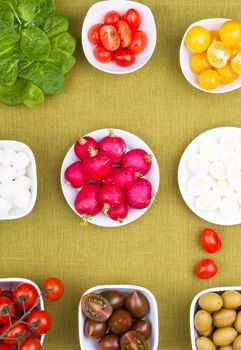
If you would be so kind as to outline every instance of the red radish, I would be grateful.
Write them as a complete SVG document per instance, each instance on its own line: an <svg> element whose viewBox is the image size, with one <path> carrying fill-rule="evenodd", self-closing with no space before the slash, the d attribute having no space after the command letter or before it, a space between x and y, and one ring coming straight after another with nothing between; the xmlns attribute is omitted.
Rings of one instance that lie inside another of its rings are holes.
<svg viewBox="0 0 241 350"><path fill-rule="evenodd" d="M129 168L133 170L138 173L139 176L144 176L150 171L152 164L152 155L150 155L145 151L141 149L132 149L123 156L122 161L122 166L125 167Z"/></svg>
<svg viewBox="0 0 241 350"><path fill-rule="evenodd" d="M117 163L117 162L121 161L122 157L124 154L126 150L126 143L123 138L115 136L112 132L111 132L109 136L104 137L99 143L99 149L107 154L113 163Z"/></svg>
<svg viewBox="0 0 241 350"><path fill-rule="evenodd" d="M123 193L117 186L113 185L104 185L99 192L99 193L98 197L100 202L104 205L104 211L108 210L111 207L115 207L123 203L124 199L124 195Z"/></svg>
<svg viewBox="0 0 241 350"><path fill-rule="evenodd" d="M113 167L112 172L109 177L106 177L108 178L102 180L101 183L101 184L106 185L110 185L114 184L114 174L116 170L116 168L114 168Z"/></svg>
<svg viewBox="0 0 241 350"><path fill-rule="evenodd" d="M81 137L77 140L75 144L74 149L76 155L80 160L84 160L85 159L89 156L90 148L90 147L95 150L98 150L98 145L96 141L91 137L87 136L83 137Z"/></svg>
<svg viewBox="0 0 241 350"><path fill-rule="evenodd" d="M79 161L77 161L69 166L65 171L65 177L66 183L70 185L74 188L80 188L86 185L86 184L88 180L83 170L83 166L81 162Z"/></svg>
<svg viewBox="0 0 241 350"><path fill-rule="evenodd" d="M79 191L76 197L75 202L75 208L77 212L86 217L93 216L94 216L100 213L102 209L102 206L98 198L98 194L101 188L100 184L89 183Z"/></svg>
<svg viewBox="0 0 241 350"><path fill-rule="evenodd" d="M114 184L119 188L121 189L125 189L130 187L135 183L137 178L136 173L132 170L128 168L122 168L120 169L116 169L113 175Z"/></svg>
<svg viewBox="0 0 241 350"><path fill-rule="evenodd" d="M86 175L89 179L95 182L100 182L110 176L110 175L112 171L112 163L110 159L104 152L100 152L96 151L91 148L90 149L90 156L84 160L83 164L83 168Z"/></svg>
<svg viewBox="0 0 241 350"><path fill-rule="evenodd" d="M133 186L125 190L125 198L126 202L131 208L138 209L143 209L149 206L153 197L152 186L150 182L147 179L143 178L138 178Z"/></svg>
<svg viewBox="0 0 241 350"><path fill-rule="evenodd" d="M121 223L123 222L123 218L124 220L128 215L128 206L124 203L123 203L118 206L113 208L111 208L107 211L107 215L112 219L120 222Z"/></svg>

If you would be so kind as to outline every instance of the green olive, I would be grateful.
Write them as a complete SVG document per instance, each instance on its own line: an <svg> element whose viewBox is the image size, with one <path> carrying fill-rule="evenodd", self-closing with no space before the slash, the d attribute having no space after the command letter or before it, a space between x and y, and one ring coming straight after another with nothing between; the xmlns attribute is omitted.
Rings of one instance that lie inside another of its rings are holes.
<svg viewBox="0 0 241 350"><path fill-rule="evenodd" d="M238 334L236 330L234 328L230 327L224 327L226 328L221 328L215 331L213 335L213 342L218 346L226 346L232 344L234 340L237 336Z"/></svg>
<svg viewBox="0 0 241 350"><path fill-rule="evenodd" d="M235 340L233 344L233 350L241 350L241 335L239 335Z"/></svg>
<svg viewBox="0 0 241 350"><path fill-rule="evenodd" d="M229 309L236 309L241 306L241 295L239 292L235 291L227 291L222 294L223 303L223 307Z"/></svg>
<svg viewBox="0 0 241 350"><path fill-rule="evenodd" d="M203 337L198 338L196 341L196 346L198 350L216 350L216 346L215 345L209 338L205 337L201 336Z"/></svg>
<svg viewBox="0 0 241 350"><path fill-rule="evenodd" d="M212 336L212 334L214 330L214 326L210 326L212 327L207 331L203 332L200 332L199 331L200 335L207 337L209 337L211 334Z"/></svg>
<svg viewBox="0 0 241 350"><path fill-rule="evenodd" d="M211 313L215 311L217 311L221 309L223 305L223 300L221 296L215 293L208 293L201 296L198 302L201 308Z"/></svg>
<svg viewBox="0 0 241 350"><path fill-rule="evenodd" d="M213 313L212 317L213 319L213 323L215 327L220 328L231 326L234 322L236 318L236 311L231 309L222 309L218 311Z"/></svg>
<svg viewBox="0 0 241 350"><path fill-rule="evenodd" d="M200 332L205 332L209 330L211 328L212 324L212 319L211 314L204 310L199 310L196 314L194 318L194 322L196 330Z"/></svg>
<svg viewBox="0 0 241 350"><path fill-rule="evenodd" d="M233 346L231 345L227 345L229 346L225 346L219 347L219 350L233 350Z"/></svg>
<svg viewBox="0 0 241 350"><path fill-rule="evenodd" d="M234 328L238 331L236 332L241 333L241 312L240 310L237 314L237 315L236 319L234 323Z"/></svg>

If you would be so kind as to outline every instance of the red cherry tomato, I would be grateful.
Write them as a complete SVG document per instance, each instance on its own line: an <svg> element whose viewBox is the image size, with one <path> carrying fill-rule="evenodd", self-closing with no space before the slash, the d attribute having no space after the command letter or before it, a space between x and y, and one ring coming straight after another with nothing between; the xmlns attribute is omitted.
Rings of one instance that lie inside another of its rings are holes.
<svg viewBox="0 0 241 350"><path fill-rule="evenodd" d="M3 294L2 289L0 287L0 298Z"/></svg>
<svg viewBox="0 0 241 350"><path fill-rule="evenodd" d="M107 63L112 61L113 59L113 53L107 50L106 50L101 44L94 49L94 55L97 60L103 63Z"/></svg>
<svg viewBox="0 0 241 350"><path fill-rule="evenodd" d="M13 328L7 332L4 336L3 343L11 347L18 346L18 338L21 334L21 339L22 339L20 343L23 343L26 339L28 334L28 330L25 324L19 323L15 325L14 324L18 321L14 321L12 322ZM1 330L1 334L5 333L5 332L9 327L9 323L5 325L4 325Z"/></svg>
<svg viewBox="0 0 241 350"><path fill-rule="evenodd" d="M64 285L59 279L55 278L50 278L46 280L45 280L43 284L43 288L46 290L47 294L45 295L45 299L49 301L56 301L60 299L63 296L64 292Z"/></svg>
<svg viewBox="0 0 241 350"><path fill-rule="evenodd" d="M93 25L89 30L88 34L88 38L91 43L95 45L100 44L101 40L100 42L100 33L99 35L100 28L104 25L102 24L95 24L97 25Z"/></svg>
<svg viewBox="0 0 241 350"><path fill-rule="evenodd" d="M127 49L123 49L116 51L114 54L114 60L116 64L122 67L127 67L132 65L135 61L136 60L135 55L131 50Z"/></svg>
<svg viewBox="0 0 241 350"><path fill-rule="evenodd" d="M0 296L0 325L2 325L8 323L10 318L12 319L13 317L12 315L8 315L10 314L3 311L6 310L6 308L9 308L9 312L10 310L11 314L15 314L15 308L14 304L12 300L6 297L2 296L1 298Z"/></svg>
<svg viewBox="0 0 241 350"><path fill-rule="evenodd" d="M138 29L141 23L141 18L140 14L137 10L133 9L129 9L124 15L123 18L129 25L132 30L135 31Z"/></svg>
<svg viewBox="0 0 241 350"><path fill-rule="evenodd" d="M40 335L44 334L51 328L52 324L52 318L49 313L43 310L36 310L32 312L31 312L29 316L27 317L27 321L30 325L28 326L30 330L33 334Z"/></svg>
<svg viewBox="0 0 241 350"><path fill-rule="evenodd" d="M218 273L218 268L214 261L211 259L204 259L204 260L200 262L197 266L195 270L197 277L201 279L207 279L211 278L216 275L217 271Z"/></svg>
<svg viewBox="0 0 241 350"><path fill-rule="evenodd" d="M0 344L0 350L10 350L12 349L8 346L3 344Z"/></svg>
<svg viewBox="0 0 241 350"><path fill-rule="evenodd" d="M13 297L17 307L18 308L23 310L25 306L25 308L26 310L30 309L36 302L38 297L38 294L36 288L32 285L28 283L22 283L16 287L13 293Z"/></svg>
<svg viewBox="0 0 241 350"><path fill-rule="evenodd" d="M20 350L41 350L42 347L40 341L36 338L31 337L29 338L20 346ZM1 350L1 347L0 349Z"/></svg>
<svg viewBox="0 0 241 350"><path fill-rule="evenodd" d="M136 54L140 54L145 48L147 43L147 39L146 35L143 31L139 30L133 34L133 38L132 42L129 46L129 49Z"/></svg>
<svg viewBox="0 0 241 350"><path fill-rule="evenodd" d="M120 38L118 34L117 29L112 25L105 25L101 27L100 32L100 38L103 45L108 51L115 51L119 48L120 44Z"/></svg>
<svg viewBox="0 0 241 350"><path fill-rule="evenodd" d="M121 15L116 11L111 11L107 13L104 18L104 23L107 25L116 25L119 20L121 19Z"/></svg>
<svg viewBox="0 0 241 350"><path fill-rule="evenodd" d="M121 43L121 47L124 48L128 47L131 44L132 40L132 32L127 22L126 22L122 20L118 21L117 25L116 25L118 33L120 37Z"/></svg>
<svg viewBox="0 0 241 350"><path fill-rule="evenodd" d="M207 252L212 254L217 252L217 251L221 249L222 245L221 241L218 235L214 230L210 228L207 228L203 230L201 234L201 243L204 248Z"/></svg>

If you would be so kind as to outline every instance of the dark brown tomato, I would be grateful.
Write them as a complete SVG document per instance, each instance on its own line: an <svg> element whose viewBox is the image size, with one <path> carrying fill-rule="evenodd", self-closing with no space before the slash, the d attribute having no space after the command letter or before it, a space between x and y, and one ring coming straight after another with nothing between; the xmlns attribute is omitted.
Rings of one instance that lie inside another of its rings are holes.
<svg viewBox="0 0 241 350"><path fill-rule="evenodd" d="M148 350L148 345L146 341L143 336L139 333L135 331L130 331L128 332L122 336L120 343L121 347L121 350Z"/></svg>
<svg viewBox="0 0 241 350"><path fill-rule="evenodd" d="M86 317L94 321L100 322L104 322L108 320L108 319L111 315L113 310L110 304L109 303L102 295L94 293L90 293L83 296L81 300L81 307L83 312Z"/></svg>
<svg viewBox="0 0 241 350"><path fill-rule="evenodd" d="M119 337L115 335L111 334L109 334L105 336L100 340L98 341L97 345L99 350L120 350L120 348Z"/></svg>
<svg viewBox="0 0 241 350"><path fill-rule="evenodd" d="M120 309L118 310L117 310L113 313L108 322L108 325L111 332L118 335L124 334L126 332L131 329L133 321L131 316L130 313L125 310L121 309Z"/></svg>
<svg viewBox="0 0 241 350"><path fill-rule="evenodd" d="M106 334L107 328L107 323L105 322L98 322L88 319L85 322L84 329L85 335L92 338L96 338L97 339L102 337Z"/></svg>
<svg viewBox="0 0 241 350"><path fill-rule="evenodd" d="M145 296L141 293L137 291L135 291L133 292L127 296L125 303L125 307L131 314L134 318L140 319L144 317L147 313L149 309L149 304Z"/></svg>
<svg viewBox="0 0 241 350"><path fill-rule="evenodd" d="M133 323L132 330L139 332L145 339L148 339L150 335L151 331L151 324L147 321L143 320L139 320Z"/></svg>
<svg viewBox="0 0 241 350"><path fill-rule="evenodd" d="M113 309L114 310L121 309L124 304L125 300L125 296L121 293L118 291L114 290L110 290L102 293L102 294L109 302Z"/></svg>

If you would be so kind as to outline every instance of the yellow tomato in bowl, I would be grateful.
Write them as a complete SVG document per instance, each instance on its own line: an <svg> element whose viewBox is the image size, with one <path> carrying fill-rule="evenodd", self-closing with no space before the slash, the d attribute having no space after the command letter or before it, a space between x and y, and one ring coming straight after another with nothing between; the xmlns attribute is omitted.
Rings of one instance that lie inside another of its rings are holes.
<svg viewBox="0 0 241 350"><path fill-rule="evenodd" d="M241 42L241 23L237 21L231 20L229 20L222 24L222 25L219 30L220 37L222 42L231 47L239 45Z"/></svg>
<svg viewBox="0 0 241 350"><path fill-rule="evenodd" d="M208 47L210 43L210 34L208 30L203 27L199 26L196 26L191 28L188 32L186 36L185 42L188 49L193 52L196 53L201 53L207 50Z"/></svg>
<svg viewBox="0 0 241 350"><path fill-rule="evenodd" d="M215 70L211 69L205 69L199 76L199 83L202 88L206 90L213 90L219 86L221 80L219 75Z"/></svg>

